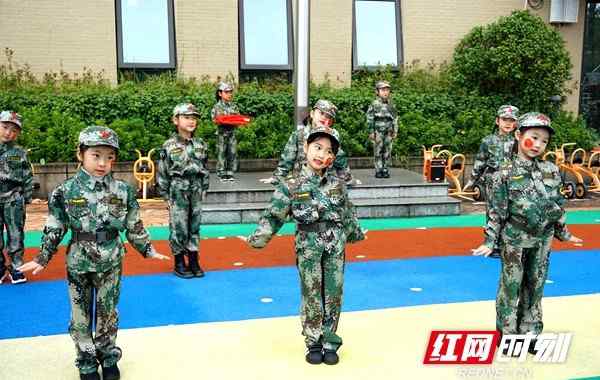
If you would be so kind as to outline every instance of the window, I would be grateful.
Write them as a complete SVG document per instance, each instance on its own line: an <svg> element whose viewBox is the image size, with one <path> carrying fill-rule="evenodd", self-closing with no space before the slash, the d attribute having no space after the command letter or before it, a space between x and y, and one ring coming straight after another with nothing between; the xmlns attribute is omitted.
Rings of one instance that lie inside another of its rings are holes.
<svg viewBox="0 0 600 380"><path fill-rule="evenodd" d="M240 66L241 71L271 70L276 71L293 71L292 21L292 9L291 0L239 0Z"/></svg>
<svg viewBox="0 0 600 380"><path fill-rule="evenodd" d="M175 53L174 23L173 0L116 0L116 19L118 69L174 69L176 64Z"/></svg>
<svg viewBox="0 0 600 380"><path fill-rule="evenodd" d="M402 62L402 53L400 4L398 0L354 0L353 41L353 68L357 69L362 67L371 68L384 65L390 65L396 67L400 66Z"/></svg>

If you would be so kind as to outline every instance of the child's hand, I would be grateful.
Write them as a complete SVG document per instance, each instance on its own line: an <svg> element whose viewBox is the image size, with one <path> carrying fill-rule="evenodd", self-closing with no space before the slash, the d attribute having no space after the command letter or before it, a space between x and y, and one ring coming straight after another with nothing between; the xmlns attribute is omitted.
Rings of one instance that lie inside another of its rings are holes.
<svg viewBox="0 0 600 380"><path fill-rule="evenodd" d="M375 138L375 134L374 133L370 133L369 135L369 139L372 140L376 139Z"/></svg>
<svg viewBox="0 0 600 380"><path fill-rule="evenodd" d="M32 274L35 275L45 269L45 267L41 265L34 261L31 261L24 264L16 269L22 272L28 272L33 270Z"/></svg>
<svg viewBox="0 0 600 380"><path fill-rule="evenodd" d="M572 243L577 244L583 243L583 240L575 236L571 236L571 237L568 241Z"/></svg>
<svg viewBox="0 0 600 380"><path fill-rule="evenodd" d="M152 246L149 251L147 257L148 258L159 260L169 260L171 259L167 256L163 255L156 251L156 249Z"/></svg>
<svg viewBox="0 0 600 380"><path fill-rule="evenodd" d="M475 249L470 250L472 251L472 255L477 256L478 256L482 255L486 257L490 255L492 253L492 249L486 246L486 245L482 245Z"/></svg>
<svg viewBox="0 0 600 380"><path fill-rule="evenodd" d="M362 232L364 236L364 240L367 240L368 238L367 234L368 230L369 229L362 229Z"/></svg>

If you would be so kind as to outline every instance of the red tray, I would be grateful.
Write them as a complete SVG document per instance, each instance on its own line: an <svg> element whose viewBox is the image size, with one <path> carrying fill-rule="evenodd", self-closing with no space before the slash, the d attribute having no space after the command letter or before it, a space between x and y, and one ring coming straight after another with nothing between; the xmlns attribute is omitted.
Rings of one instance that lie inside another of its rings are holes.
<svg viewBox="0 0 600 380"><path fill-rule="evenodd" d="M216 116L215 120L214 120L217 124L224 125L231 125L240 126L248 124L251 120L250 116L236 114L234 115L222 115Z"/></svg>

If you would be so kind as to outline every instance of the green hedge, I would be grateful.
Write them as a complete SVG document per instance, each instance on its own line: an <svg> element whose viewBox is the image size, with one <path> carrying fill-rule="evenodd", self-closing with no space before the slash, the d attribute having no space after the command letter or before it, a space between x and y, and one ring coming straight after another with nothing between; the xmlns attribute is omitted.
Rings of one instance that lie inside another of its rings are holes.
<svg viewBox="0 0 600 380"><path fill-rule="evenodd" d="M171 120L172 109L178 103L191 102L197 105L201 113L198 134L209 143L211 157L215 157L215 126L210 119L210 110L215 102L214 83L178 79L170 75L164 75L139 82L127 81L116 86L108 85L97 75L87 72L76 78L63 74L48 73L42 80L33 79L27 67L0 66L0 109L14 109L24 116L25 126L19 142L31 150L30 156L33 162L73 161L78 132L87 125L96 124L108 125L118 132L122 146L120 160L137 159L136 149L144 151L159 147L174 130ZM511 101L510 97L500 94L479 95L461 91L455 91L449 81L448 69L444 67L421 67L409 66L399 72L386 69L376 72L358 72L353 75L351 88L335 88L327 84L311 87L311 103L322 97L332 100L339 108L337 127L340 131L344 149L352 156L371 156L372 148L368 138L365 113L374 96L373 83L383 77L391 82L393 89L392 99L399 113L399 138L394 141L394 156L399 157L421 155L421 145L442 144L453 152L472 153L476 151L482 138L492 132L496 108ZM242 113L253 116L252 123L238 131L238 150L241 158L277 158L293 128L293 89L291 85L278 83L244 83L234 95ZM598 137L587 128L582 120L567 112L559 112L554 122L558 132L553 143L574 142L587 149L596 143Z"/></svg>

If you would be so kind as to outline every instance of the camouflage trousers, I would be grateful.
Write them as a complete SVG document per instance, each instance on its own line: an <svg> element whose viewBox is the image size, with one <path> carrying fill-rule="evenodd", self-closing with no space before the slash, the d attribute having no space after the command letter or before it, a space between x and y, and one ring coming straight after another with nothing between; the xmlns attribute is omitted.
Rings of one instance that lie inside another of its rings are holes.
<svg viewBox="0 0 600 380"><path fill-rule="evenodd" d="M493 191L492 182L490 177L482 177L483 180L480 189L486 193L484 194L485 200L485 224L486 226L489 219L489 211L491 208L491 195ZM502 250L504 243L502 239L499 239L496 246L493 249L498 252ZM467 190L472 190L471 188Z"/></svg>
<svg viewBox="0 0 600 380"><path fill-rule="evenodd" d="M199 250L199 244L202 209L202 190L199 186L190 190L171 189L169 201L169 243L173 255L185 254L187 251L196 252Z"/></svg>
<svg viewBox="0 0 600 380"><path fill-rule="evenodd" d="M302 331L307 347L314 344L322 344L325 349L337 350L342 344L342 339L336 333L341 311L343 288L343 282L345 259L345 237L342 229L331 229L324 232L311 232L297 231L295 246L297 257L297 265L299 272L301 284L301 302L300 315L302 327Z"/></svg>
<svg viewBox="0 0 600 380"><path fill-rule="evenodd" d="M23 196L18 196L17 198L6 202L0 202L0 273L0 277L6 268L4 250L5 246L9 258L10 258L12 271L23 264L24 244L25 207ZM6 229L6 245L4 239L4 229Z"/></svg>
<svg viewBox="0 0 600 380"><path fill-rule="evenodd" d="M119 300L121 281L122 267L120 265L109 271L100 273L93 272L79 273L67 271L67 277L71 307L71 319L69 327L69 332L74 342L77 356L75 364L82 374L95 372L99 363L105 367L114 365L121 357L121 349L115 345L118 327L118 314L116 307ZM95 334L91 331L95 322Z"/></svg>
<svg viewBox="0 0 600 380"><path fill-rule="evenodd" d="M534 248L522 248L505 243L502 253L502 266L496 300L497 329L504 334L524 334L530 332L536 334L541 334L543 328L541 304L545 282L547 278L552 237L552 236Z"/></svg>
<svg viewBox="0 0 600 380"><path fill-rule="evenodd" d="M374 156L375 168L377 172L381 172L387 170L391 164L392 150L393 144L393 140L392 136L393 130L375 130L374 135Z"/></svg>
<svg viewBox="0 0 600 380"><path fill-rule="evenodd" d="M233 175L233 173L237 171L238 160L237 162L237 143L235 135L232 131L231 133L218 133L217 138L217 166L216 170L219 177L226 175Z"/></svg>

